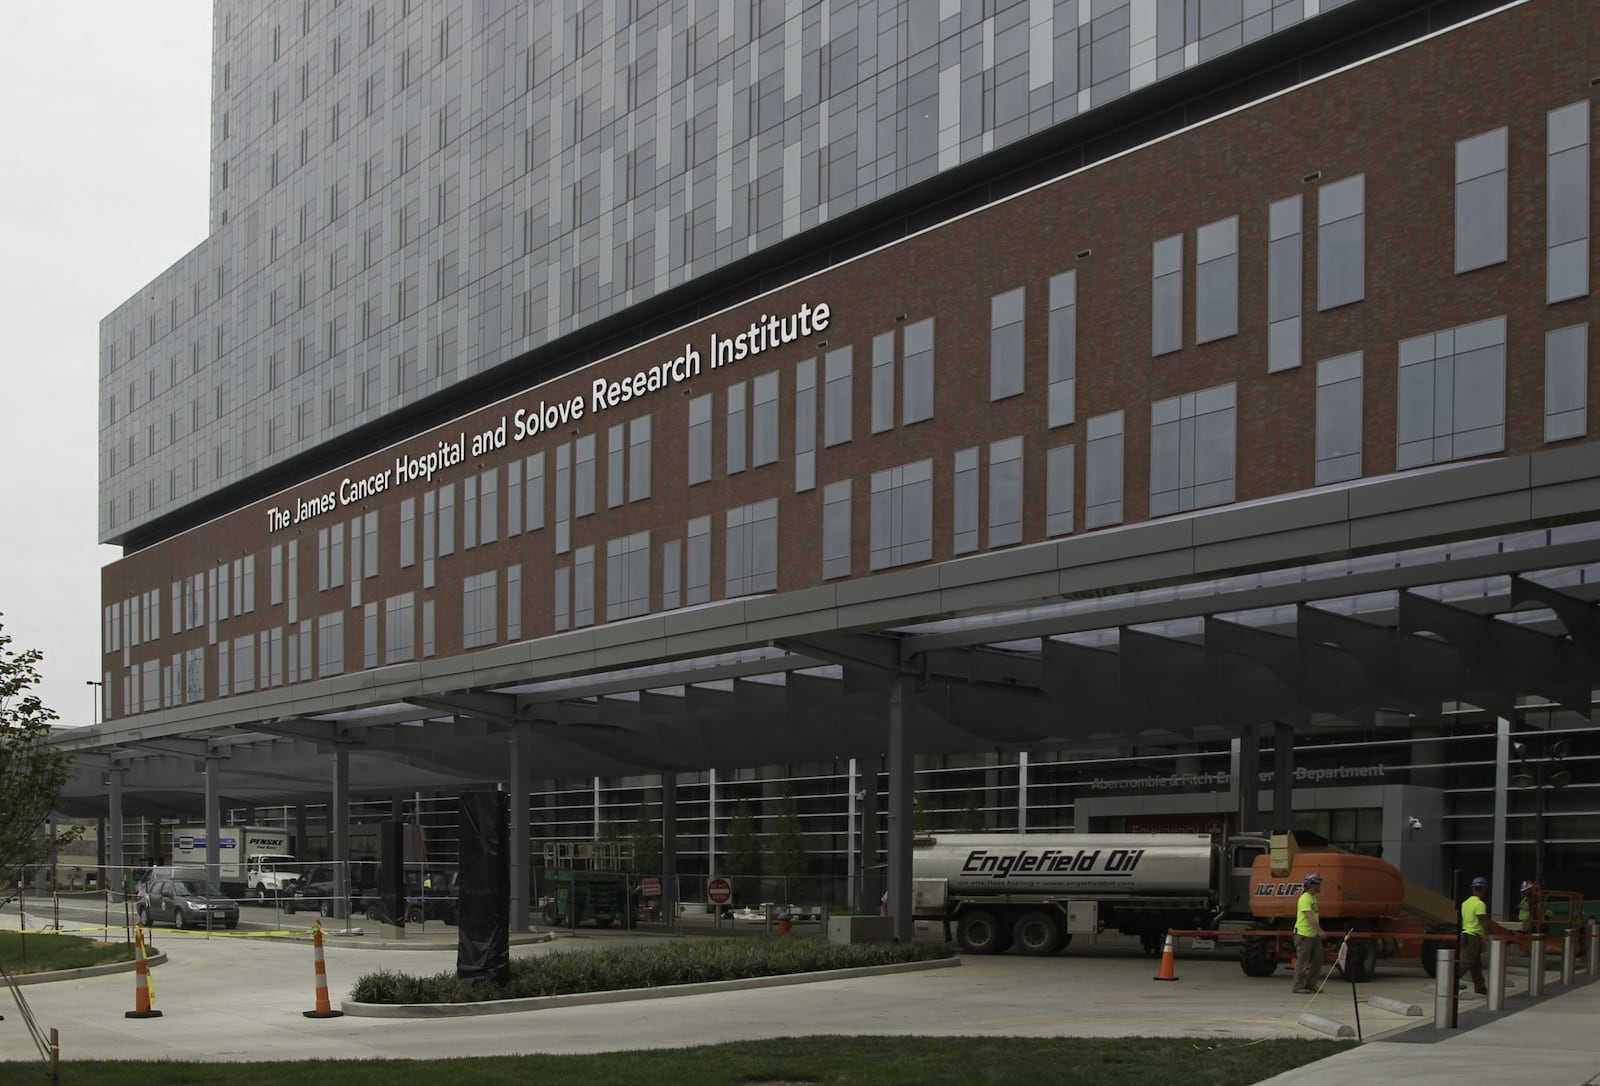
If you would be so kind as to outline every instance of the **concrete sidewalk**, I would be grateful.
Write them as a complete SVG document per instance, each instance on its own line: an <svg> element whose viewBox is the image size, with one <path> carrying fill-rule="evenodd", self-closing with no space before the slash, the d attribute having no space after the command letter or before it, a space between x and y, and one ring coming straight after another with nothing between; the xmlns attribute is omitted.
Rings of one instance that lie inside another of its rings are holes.
<svg viewBox="0 0 1600 1086"><path fill-rule="evenodd" d="M1364 1044L1305 1067L1265 1080L1276 1086L1344 1086L1369 1083L1404 1083L1408 1086L1458 1086L1465 1082L1551 1086L1586 1086L1600 1082L1600 982L1583 977L1572 987L1551 986L1549 975L1545 997L1530 1004L1525 995L1507 999L1505 1012L1494 1014L1464 1005L1458 1017L1459 1029L1447 1031L1434 1028L1431 1002L1424 1022L1413 1029Z"/></svg>

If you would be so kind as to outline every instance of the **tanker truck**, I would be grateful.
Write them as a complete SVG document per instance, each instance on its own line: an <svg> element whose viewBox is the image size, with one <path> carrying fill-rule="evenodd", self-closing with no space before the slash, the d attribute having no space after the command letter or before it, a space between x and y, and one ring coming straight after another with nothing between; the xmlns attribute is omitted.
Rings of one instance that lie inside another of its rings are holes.
<svg viewBox="0 0 1600 1086"><path fill-rule="evenodd" d="M1147 953L1157 952L1168 929L1237 930L1241 937L1241 968L1250 976L1268 976L1292 956L1292 941L1267 934L1289 928L1304 875L1314 870L1324 875L1321 918L1325 931L1359 931L1383 937L1350 940L1346 978L1365 981L1381 957L1417 957L1421 943L1401 938L1443 928L1453 908L1448 900L1405 881L1396 868L1380 859L1350 853L1303 832L1298 835L1239 835L1220 845L1204 834L943 834L918 840L912 858L914 916L954 925L957 942L965 952L994 954L1015 947L1026 955L1050 955L1064 949L1075 935L1112 930L1138 937ZM1338 939L1327 940L1329 960L1337 953Z"/></svg>

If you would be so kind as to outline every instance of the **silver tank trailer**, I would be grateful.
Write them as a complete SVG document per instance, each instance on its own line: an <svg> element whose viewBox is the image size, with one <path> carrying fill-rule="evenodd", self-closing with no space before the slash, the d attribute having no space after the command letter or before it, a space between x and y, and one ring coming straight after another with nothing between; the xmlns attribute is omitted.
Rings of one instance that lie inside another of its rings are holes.
<svg viewBox="0 0 1600 1086"><path fill-rule="evenodd" d="M1063 897L1206 895L1211 887L1214 847L1211 837L1203 834L940 834L913 850L913 879L944 879L950 897L972 898L991 895L1040 893Z"/></svg>

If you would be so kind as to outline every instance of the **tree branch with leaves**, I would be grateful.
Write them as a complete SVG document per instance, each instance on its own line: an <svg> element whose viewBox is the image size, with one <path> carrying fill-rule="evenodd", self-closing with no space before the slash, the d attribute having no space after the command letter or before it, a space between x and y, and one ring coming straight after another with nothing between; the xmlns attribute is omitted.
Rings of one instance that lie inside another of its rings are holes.
<svg viewBox="0 0 1600 1086"><path fill-rule="evenodd" d="M49 745L51 723L59 718L33 691L40 681L38 666L43 654L35 649L17 649L0 622L0 881L0 907L14 900L23 870L48 860L53 849L76 839L83 833L82 826L71 827L50 841L39 830L54 809L60 794L72 774L72 755Z"/></svg>

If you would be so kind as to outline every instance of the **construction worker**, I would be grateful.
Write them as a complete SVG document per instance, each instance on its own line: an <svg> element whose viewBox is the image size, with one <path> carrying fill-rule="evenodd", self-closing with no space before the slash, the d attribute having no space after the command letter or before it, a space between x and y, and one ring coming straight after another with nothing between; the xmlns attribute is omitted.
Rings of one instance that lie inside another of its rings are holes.
<svg viewBox="0 0 1600 1086"><path fill-rule="evenodd" d="M1534 886L1532 882L1524 880L1519 887L1520 898L1518 904L1517 920L1523 925L1523 930L1527 930L1532 917L1531 902L1531 894Z"/></svg>
<svg viewBox="0 0 1600 1086"><path fill-rule="evenodd" d="M1294 940L1296 960L1294 994L1315 994L1317 974L1323 959L1323 931L1320 925L1320 910L1318 901L1322 888L1322 877L1313 871L1303 879L1303 890L1297 902Z"/></svg>
<svg viewBox="0 0 1600 1086"><path fill-rule="evenodd" d="M1486 925L1488 880L1482 876L1477 876L1471 881L1472 894L1462 902L1461 915L1462 954L1461 959L1462 972L1470 974L1476 994L1487 994L1487 987L1482 966L1482 955L1487 929Z"/></svg>

